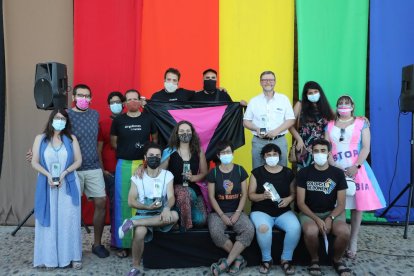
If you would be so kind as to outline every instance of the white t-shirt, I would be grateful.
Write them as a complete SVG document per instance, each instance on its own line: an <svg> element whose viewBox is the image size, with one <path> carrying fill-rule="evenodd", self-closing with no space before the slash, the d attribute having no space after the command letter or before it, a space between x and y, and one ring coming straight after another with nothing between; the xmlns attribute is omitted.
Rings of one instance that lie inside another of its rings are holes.
<svg viewBox="0 0 414 276"><path fill-rule="evenodd" d="M293 109L288 97L282 94L275 92L273 97L268 101L263 93L251 99L244 114L244 120L250 120L256 126L260 128L266 128L267 132L275 129L281 125L287 120L291 119L295 119ZM289 131L286 130L279 134L285 134ZM253 135L257 135L256 131L252 131Z"/></svg>
<svg viewBox="0 0 414 276"><path fill-rule="evenodd" d="M173 180L174 176L170 171L162 169L158 176L154 178L149 176L145 171L142 179L136 176L135 175L131 177L131 181L136 185L138 193L137 201L143 204L145 203L144 198L148 198L152 199L158 197L165 198L167 195L167 186L170 181Z"/></svg>

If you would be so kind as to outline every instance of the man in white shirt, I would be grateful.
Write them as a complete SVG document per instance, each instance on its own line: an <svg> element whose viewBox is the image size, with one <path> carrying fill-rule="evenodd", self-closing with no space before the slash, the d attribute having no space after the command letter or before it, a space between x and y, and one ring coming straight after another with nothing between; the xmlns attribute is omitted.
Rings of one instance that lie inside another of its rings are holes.
<svg viewBox="0 0 414 276"><path fill-rule="evenodd" d="M279 164L283 166L287 166L287 142L285 136L289 129L295 122L295 118L292 106L287 96L274 91L276 80L275 74L271 71L265 71L260 76L260 83L264 91L259 95L253 98L249 103L246 110L243 123L245 128L251 130L254 136L252 142L252 163L253 169L264 164L264 160L260 157L260 152L263 146L269 143L272 143L278 145L282 152L280 159Z"/></svg>

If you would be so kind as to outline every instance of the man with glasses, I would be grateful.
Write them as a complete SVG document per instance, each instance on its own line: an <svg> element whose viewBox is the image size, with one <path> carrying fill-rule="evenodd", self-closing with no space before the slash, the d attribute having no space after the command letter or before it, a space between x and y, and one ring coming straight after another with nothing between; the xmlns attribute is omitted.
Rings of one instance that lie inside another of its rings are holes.
<svg viewBox="0 0 414 276"><path fill-rule="evenodd" d="M245 128L251 130L253 134L252 147L252 163L253 169L263 165L264 161L260 155L261 150L266 144L271 143L278 145L282 152L280 159L279 164L283 166L287 166L287 142L285 136L288 130L295 122L295 118L292 106L287 96L274 91L276 80L275 74L271 71L264 71L260 76L260 83L263 90L261 94L253 98L249 103L246 110L243 123Z"/></svg>
<svg viewBox="0 0 414 276"><path fill-rule="evenodd" d="M106 198L104 178L99 159L97 147L98 143L99 115L97 111L89 108L92 96L90 88L84 84L79 84L74 87L72 99L76 105L67 111L72 124L73 133L78 139L82 156L82 165L77 170L80 182L81 189L88 199L92 199L94 203L94 215L93 219L94 229L94 243L92 246L92 252L100 258L104 258L109 256L109 251L101 244L102 234L104 226Z"/></svg>
<svg viewBox="0 0 414 276"><path fill-rule="evenodd" d="M154 93L151 98L151 100L170 102L177 102L175 101L185 102L191 100L194 95L194 91L187 90L183 88L179 88L179 82L181 74L177 69L173 68L168 68L164 75L164 89Z"/></svg>

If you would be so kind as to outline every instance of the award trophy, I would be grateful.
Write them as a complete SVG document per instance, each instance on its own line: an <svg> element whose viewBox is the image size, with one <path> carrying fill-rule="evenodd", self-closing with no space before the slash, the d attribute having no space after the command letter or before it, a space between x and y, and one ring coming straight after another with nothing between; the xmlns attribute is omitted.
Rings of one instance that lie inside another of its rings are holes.
<svg viewBox="0 0 414 276"><path fill-rule="evenodd" d="M59 184L60 176L60 170L61 168L60 163L52 163L51 166L51 172L53 184L54 185L58 186L60 183Z"/></svg>
<svg viewBox="0 0 414 276"><path fill-rule="evenodd" d="M266 127L266 117L264 114L261 118L261 122L260 126L259 135L263 136L266 135L267 130Z"/></svg>
<svg viewBox="0 0 414 276"><path fill-rule="evenodd" d="M188 161L184 161L183 166L183 185L184 187L188 187L189 183L189 180L187 176L187 173L190 172L190 163Z"/></svg>
<svg viewBox="0 0 414 276"><path fill-rule="evenodd" d="M272 184L268 182L266 182L263 186L266 191L270 192L272 196L271 200L275 202L279 203L281 202L281 198L280 196Z"/></svg>
<svg viewBox="0 0 414 276"><path fill-rule="evenodd" d="M154 196L154 200L155 206L160 207L162 205L161 198L162 191L161 190L161 186L158 180L159 179L154 179L154 191L153 189Z"/></svg>

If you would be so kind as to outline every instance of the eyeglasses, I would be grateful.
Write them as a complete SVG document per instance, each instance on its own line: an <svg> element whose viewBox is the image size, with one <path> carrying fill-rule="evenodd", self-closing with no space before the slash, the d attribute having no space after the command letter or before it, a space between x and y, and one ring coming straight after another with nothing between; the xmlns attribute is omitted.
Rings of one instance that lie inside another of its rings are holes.
<svg viewBox="0 0 414 276"><path fill-rule="evenodd" d="M66 121L68 120L64 117L55 117L52 119L57 120Z"/></svg>
<svg viewBox="0 0 414 276"><path fill-rule="evenodd" d="M84 94L76 94L76 97L81 98L85 98L89 99L92 97L90 95Z"/></svg>
<svg viewBox="0 0 414 276"><path fill-rule="evenodd" d="M340 130L340 136L339 140L340 142L344 141L344 138L345 130L346 129L342 128Z"/></svg>
<svg viewBox="0 0 414 276"><path fill-rule="evenodd" d="M121 101L115 100L117 101L110 101L110 104L122 104L122 101Z"/></svg>
<svg viewBox="0 0 414 276"><path fill-rule="evenodd" d="M275 82L275 79L261 79L261 82L266 83L266 82L271 83Z"/></svg>

